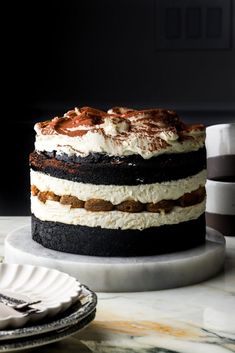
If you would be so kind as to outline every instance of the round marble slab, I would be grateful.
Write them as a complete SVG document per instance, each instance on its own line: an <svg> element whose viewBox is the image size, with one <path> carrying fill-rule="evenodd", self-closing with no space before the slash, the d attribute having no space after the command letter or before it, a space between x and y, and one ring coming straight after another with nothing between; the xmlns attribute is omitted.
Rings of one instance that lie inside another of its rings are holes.
<svg viewBox="0 0 235 353"><path fill-rule="evenodd" d="M166 289L189 285L205 280L215 275L223 266L225 255L225 241L223 236L219 233L211 228L207 228L207 239L205 244L196 248L181 252L155 256L123 258L112 258L85 256L78 255L60 252L48 249L32 240L31 235L31 228L28 226L17 229L8 235L5 241L5 262L11 263L30 264L43 266L57 269L68 273L78 279L80 283L85 284L95 291L100 292L119 292L138 291L157 290Z"/></svg>

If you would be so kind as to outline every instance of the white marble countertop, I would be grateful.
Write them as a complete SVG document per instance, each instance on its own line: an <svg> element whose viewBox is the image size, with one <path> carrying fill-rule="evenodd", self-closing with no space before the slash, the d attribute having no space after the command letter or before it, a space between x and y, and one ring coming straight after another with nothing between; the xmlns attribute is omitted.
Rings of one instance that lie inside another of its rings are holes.
<svg viewBox="0 0 235 353"><path fill-rule="evenodd" d="M33 349L32 352L81 353L95 352L104 353L168 353L174 352L191 353L218 353L235 352L235 237L226 238L226 259L224 271L215 277L199 284L175 289L148 292L132 293L99 293L96 318L91 325L80 333L56 343ZM0 255L3 255L4 247L4 238L11 231L30 222L30 217L0 217Z"/></svg>

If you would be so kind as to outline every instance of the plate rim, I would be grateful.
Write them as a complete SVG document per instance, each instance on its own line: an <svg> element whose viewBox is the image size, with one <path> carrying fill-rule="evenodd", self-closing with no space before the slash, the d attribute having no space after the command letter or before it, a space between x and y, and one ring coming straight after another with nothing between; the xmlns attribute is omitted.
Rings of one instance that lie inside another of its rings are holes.
<svg viewBox="0 0 235 353"><path fill-rule="evenodd" d="M63 330L57 329L53 331L45 332L44 336L40 334L36 335L23 337L23 343L19 337L17 340L12 340L0 341L0 352L16 351L29 348L35 348L40 346L44 346L61 340L77 333L84 329L94 320L96 313L96 308L90 314L85 317L80 321L77 322L72 325L70 325Z"/></svg>

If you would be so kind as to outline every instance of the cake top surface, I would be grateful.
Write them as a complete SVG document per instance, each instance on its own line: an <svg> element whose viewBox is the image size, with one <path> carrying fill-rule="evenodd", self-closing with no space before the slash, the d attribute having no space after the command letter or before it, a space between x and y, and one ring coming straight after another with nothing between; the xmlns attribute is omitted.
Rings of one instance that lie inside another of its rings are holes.
<svg viewBox="0 0 235 353"><path fill-rule="evenodd" d="M115 107L106 112L96 109L88 107L83 107L68 111L63 117L56 117L51 120L40 122L35 125L36 136L35 149L39 151L44 151L62 153L69 155L87 156L91 153L105 153L112 156L125 156L134 154L138 154L146 159L164 153L180 153L198 150L199 148L203 147L205 140L205 128L202 124L194 125L187 125L181 121L176 112L172 110L161 109L136 110L123 107Z"/></svg>

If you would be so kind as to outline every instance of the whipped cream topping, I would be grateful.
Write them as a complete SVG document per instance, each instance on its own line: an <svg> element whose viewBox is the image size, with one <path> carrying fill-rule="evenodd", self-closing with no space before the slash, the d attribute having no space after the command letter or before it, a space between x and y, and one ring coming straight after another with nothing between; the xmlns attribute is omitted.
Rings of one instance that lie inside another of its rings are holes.
<svg viewBox="0 0 235 353"><path fill-rule="evenodd" d="M100 128L103 129L104 133L108 136L108 135L112 136L116 136L123 133L127 132L129 129L129 125L128 121L123 119L119 118L112 117L111 120L109 117L104 119L104 123L100 125Z"/></svg>
<svg viewBox="0 0 235 353"><path fill-rule="evenodd" d="M163 109L152 109L139 111L122 107L115 107L106 112L91 108L86 107L84 108L76 108L68 112L62 117L56 117L52 120L38 123L35 126L36 136L35 149L38 151L46 151L50 152L55 151L72 155L86 156L90 153L105 153L111 156L126 156L136 154L140 155L146 159L165 153L182 153L191 151L195 151L204 146L205 138L205 129L203 125L187 125L181 122L175 111Z"/></svg>

